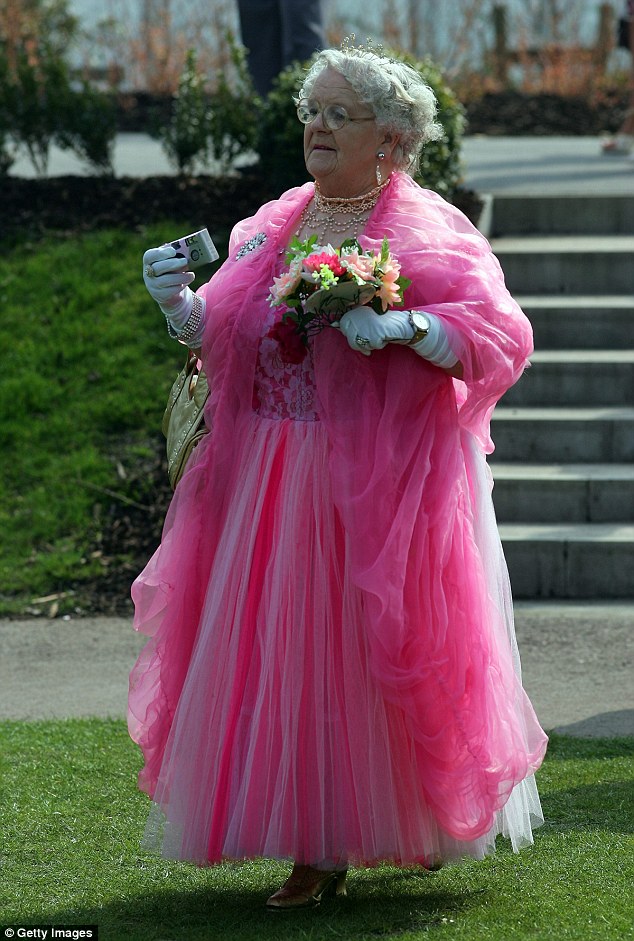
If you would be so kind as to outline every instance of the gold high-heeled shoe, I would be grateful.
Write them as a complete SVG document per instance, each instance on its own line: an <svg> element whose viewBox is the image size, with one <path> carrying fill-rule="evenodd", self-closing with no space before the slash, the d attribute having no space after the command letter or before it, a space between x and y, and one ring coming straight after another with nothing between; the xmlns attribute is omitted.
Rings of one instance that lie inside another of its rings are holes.
<svg viewBox="0 0 634 941"><path fill-rule="evenodd" d="M285 910L311 908L319 905L325 891L332 888L337 896L347 896L346 881L347 870L331 871L320 870L304 865L295 865L291 874L283 886L268 899L266 905L270 910Z"/></svg>

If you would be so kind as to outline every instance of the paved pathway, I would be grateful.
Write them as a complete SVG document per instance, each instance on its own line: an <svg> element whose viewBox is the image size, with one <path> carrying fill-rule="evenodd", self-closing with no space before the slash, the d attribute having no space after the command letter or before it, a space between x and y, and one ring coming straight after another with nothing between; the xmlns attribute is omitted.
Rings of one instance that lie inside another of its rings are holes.
<svg viewBox="0 0 634 941"><path fill-rule="evenodd" d="M569 194L634 194L634 162L625 156L602 156L598 137L495 137L478 136L464 138L463 153L466 186L483 193L546 193ZM115 143L114 165L117 176L148 176L173 172L159 143L144 134L119 134ZM49 166L49 175L86 174L92 172L70 153L52 147ZM33 170L27 158L22 158L11 168L12 176L34 176Z"/></svg>
<svg viewBox="0 0 634 941"><path fill-rule="evenodd" d="M523 665L524 683L544 727L584 737L634 735L634 604L518 603L516 610L517 631ZM127 691L127 676L144 639L134 633L129 618L88 618L0 622L0 719L31 719L76 716L123 717Z"/></svg>
<svg viewBox="0 0 634 941"><path fill-rule="evenodd" d="M471 137L464 140L465 184L481 193L508 193L532 195L546 194L553 195L634 195L634 163L628 156L607 156L602 154L598 137Z"/></svg>

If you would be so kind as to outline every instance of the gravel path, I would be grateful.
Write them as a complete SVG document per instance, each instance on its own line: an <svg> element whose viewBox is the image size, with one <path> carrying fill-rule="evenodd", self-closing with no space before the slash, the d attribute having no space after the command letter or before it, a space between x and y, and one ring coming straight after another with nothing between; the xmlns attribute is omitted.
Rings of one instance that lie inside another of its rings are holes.
<svg viewBox="0 0 634 941"><path fill-rule="evenodd" d="M522 659L524 683L544 728L583 737L634 736L634 603L545 603L519 603L516 607L516 625ZM0 622L0 719L32 719L81 716L124 717L128 673L143 642L126 618L88 618Z"/></svg>

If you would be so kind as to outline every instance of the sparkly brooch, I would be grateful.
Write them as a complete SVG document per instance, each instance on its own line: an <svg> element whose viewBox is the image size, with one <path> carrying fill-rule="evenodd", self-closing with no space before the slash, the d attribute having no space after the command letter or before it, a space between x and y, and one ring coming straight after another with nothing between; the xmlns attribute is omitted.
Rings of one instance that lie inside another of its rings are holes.
<svg viewBox="0 0 634 941"><path fill-rule="evenodd" d="M235 259L239 260L249 253L255 250L266 241L267 237L266 233L260 232L245 241L236 254Z"/></svg>

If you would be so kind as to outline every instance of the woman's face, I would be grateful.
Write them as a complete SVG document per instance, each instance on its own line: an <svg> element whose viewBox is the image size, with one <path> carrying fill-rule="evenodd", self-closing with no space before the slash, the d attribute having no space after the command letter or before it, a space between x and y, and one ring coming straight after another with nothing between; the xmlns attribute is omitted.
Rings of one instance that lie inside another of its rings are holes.
<svg viewBox="0 0 634 941"><path fill-rule="evenodd" d="M319 184L322 193L326 196L336 196L349 197L363 194L376 186L377 152L382 151L386 153L386 159L381 162L384 178L391 170L390 156L394 145L384 131L379 129L370 106L359 100L356 92L343 76L331 68L327 68L316 79L310 97L321 109L333 104L343 106L351 119L363 118L372 120L351 120L338 130L329 130L324 123L322 110L304 130L304 153L307 169Z"/></svg>

